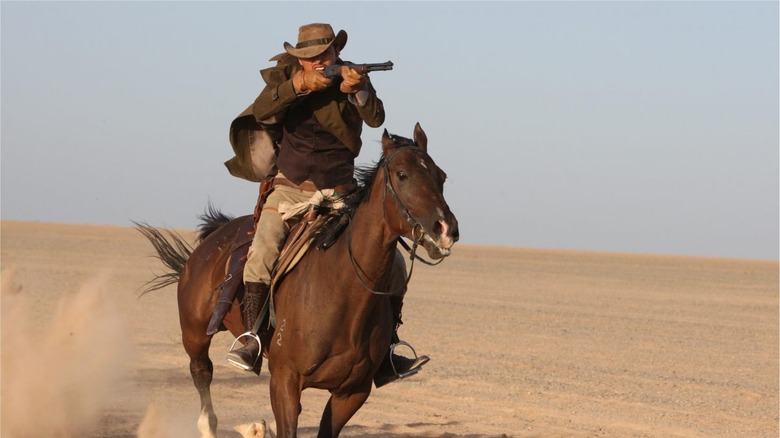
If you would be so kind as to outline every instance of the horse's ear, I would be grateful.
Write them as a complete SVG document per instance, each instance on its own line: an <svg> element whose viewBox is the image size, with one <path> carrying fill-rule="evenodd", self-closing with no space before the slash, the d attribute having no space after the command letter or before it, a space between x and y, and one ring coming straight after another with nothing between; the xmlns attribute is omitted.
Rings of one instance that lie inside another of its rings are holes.
<svg viewBox="0 0 780 438"><path fill-rule="evenodd" d="M388 151L394 148L395 147L395 143L388 132L387 129L385 129L382 136L382 141L383 153L384 155L388 155Z"/></svg>
<svg viewBox="0 0 780 438"><path fill-rule="evenodd" d="M418 121L414 128L413 138L416 145L422 149L427 152L427 137Z"/></svg>

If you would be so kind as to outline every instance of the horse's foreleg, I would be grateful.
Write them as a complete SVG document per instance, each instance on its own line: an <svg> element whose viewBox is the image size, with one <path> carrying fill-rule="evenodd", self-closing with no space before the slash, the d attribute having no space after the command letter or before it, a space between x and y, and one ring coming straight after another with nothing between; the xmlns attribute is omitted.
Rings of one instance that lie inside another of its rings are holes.
<svg viewBox="0 0 780 438"><path fill-rule="evenodd" d="M214 412L210 392L210 386L213 376L213 364L208 355L208 350L210 343L210 337L204 342L199 342L195 345L185 341L185 349L190 356L190 371L195 386L199 394L201 403L201 409L197 424L202 438L216 438L217 424L217 418Z"/></svg>
<svg viewBox="0 0 780 438"><path fill-rule="evenodd" d="M321 420L318 434L318 438L336 438L349 420L360 408L366 402L371 390L371 382L369 380L367 388L355 393L338 395L332 394L323 413Z"/></svg>
<svg viewBox="0 0 780 438"><path fill-rule="evenodd" d="M269 385L271 402L277 429L277 438L293 438L297 437L297 430L298 418L301 411L300 399L301 397L301 390L299 382L299 375L280 370L271 374Z"/></svg>

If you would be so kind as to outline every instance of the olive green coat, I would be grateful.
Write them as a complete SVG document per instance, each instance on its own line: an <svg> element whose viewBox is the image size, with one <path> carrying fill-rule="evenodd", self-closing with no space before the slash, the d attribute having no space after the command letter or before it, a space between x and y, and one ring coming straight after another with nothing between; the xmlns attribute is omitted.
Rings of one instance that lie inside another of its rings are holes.
<svg viewBox="0 0 780 438"><path fill-rule="evenodd" d="M382 101L377 97L376 92L369 82L369 91L368 98L362 108L348 101L347 95L341 92L338 87L338 78L334 79L335 84L324 90L304 95L297 95L294 90L291 78L293 73L301 68L296 59L288 55L278 55L271 59L279 61L276 66L262 70L260 74L267 85L254 102L231 123L229 137L235 156L224 163L232 175L252 181L259 181L268 176L276 173L275 160L278 143L281 139L281 128L280 123L288 109L305 99L314 110L314 114L320 124L335 136L357 156L362 144L361 137L363 121L371 127L379 127L384 122L385 114Z"/></svg>

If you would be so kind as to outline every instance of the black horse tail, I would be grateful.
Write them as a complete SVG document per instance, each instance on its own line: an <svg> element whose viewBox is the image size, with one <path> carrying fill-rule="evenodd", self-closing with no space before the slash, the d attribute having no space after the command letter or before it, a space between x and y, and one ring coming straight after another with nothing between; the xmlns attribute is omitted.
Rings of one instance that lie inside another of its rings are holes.
<svg viewBox="0 0 780 438"><path fill-rule="evenodd" d="M147 238L153 245L157 253L157 258L168 268L167 272L160 274L145 284L141 296L153 291L161 289L167 286L178 282L187 260L190 256L193 250L192 246L188 243L177 233L171 230L166 230L162 231L147 224L133 221L135 228Z"/></svg>

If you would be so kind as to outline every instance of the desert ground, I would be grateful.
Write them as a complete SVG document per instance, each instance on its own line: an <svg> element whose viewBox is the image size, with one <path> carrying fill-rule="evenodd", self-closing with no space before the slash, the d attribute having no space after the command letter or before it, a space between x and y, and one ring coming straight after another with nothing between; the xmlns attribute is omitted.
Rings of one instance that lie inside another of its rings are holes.
<svg viewBox="0 0 780 438"><path fill-rule="evenodd" d="M778 437L778 262L457 245L452 256L436 267L416 265L407 296L400 336L433 359L418 376L377 389L347 426L341 436L381 438L436 437L459 438L511 437L528 438L569 437ZM161 438L196 437L199 403L181 341L174 285L138 298L144 283L163 270L149 243L133 228L4 221L0 223L2 276L2 437L118 437ZM215 367L212 389L221 437L240 437L235 427L263 420L272 423L267 371L259 376L230 367L223 356L234 338L223 332L215 336L211 351ZM299 435L312 438L328 394L310 389L304 393Z"/></svg>

